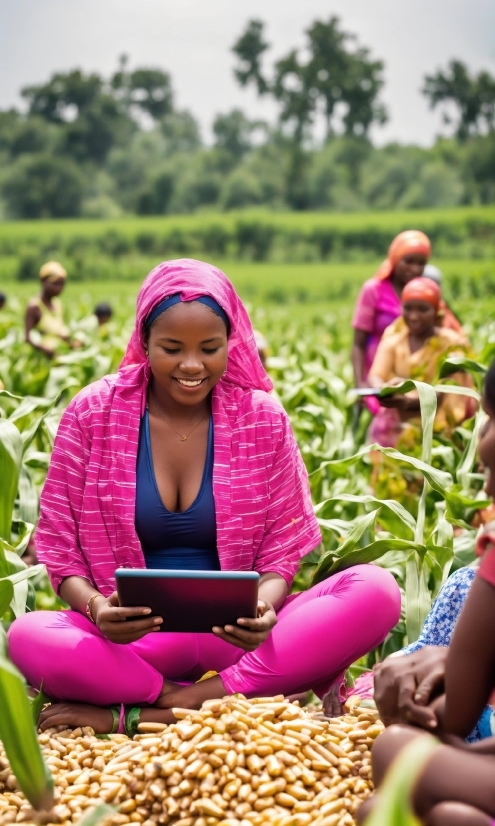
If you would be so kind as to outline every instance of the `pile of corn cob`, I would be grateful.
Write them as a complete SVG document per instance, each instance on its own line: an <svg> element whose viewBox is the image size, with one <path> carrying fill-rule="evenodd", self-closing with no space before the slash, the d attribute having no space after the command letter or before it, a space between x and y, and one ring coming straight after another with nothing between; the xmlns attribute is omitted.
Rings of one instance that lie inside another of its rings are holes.
<svg viewBox="0 0 495 826"><path fill-rule="evenodd" d="M383 727L372 710L352 706L344 716L329 720L310 713L281 696L248 700L240 695L205 702L200 710L173 709L178 722L171 725L143 723L133 741L118 733L106 739L97 738L91 729L43 732L39 738L45 758L55 779L56 803L51 812L37 816L21 794L4 753L0 749L0 824L20 823L71 826L98 804L109 803L116 811L104 820L105 826L122 826L131 822L148 826L270 826L353 826L355 811L371 791L370 746Z"/></svg>

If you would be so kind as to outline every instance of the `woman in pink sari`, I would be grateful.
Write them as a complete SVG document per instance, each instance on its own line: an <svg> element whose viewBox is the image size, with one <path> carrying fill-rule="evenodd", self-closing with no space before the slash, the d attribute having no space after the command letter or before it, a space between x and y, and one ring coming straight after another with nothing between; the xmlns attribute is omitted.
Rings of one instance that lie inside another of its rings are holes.
<svg viewBox="0 0 495 826"><path fill-rule="evenodd" d="M258 357L252 327L242 303L224 274L206 263L186 259L161 263L146 279L138 296L136 326L119 372L84 388L68 406L60 425L41 502L41 515L36 537L38 558L46 564L53 585L72 610L29 613L12 623L9 638L10 657L34 687L41 686L55 701L41 716L41 727L90 725L98 732L121 730L133 735L139 721L172 722L174 706L199 708L203 701L237 691L249 696L300 692L312 688L322 696L341 681L346 667L382 641L400 617L400 594L392 575L376 566L361 565L342 572L305 592L288 596L301 557L317 547L321 538L311 504L307 475L284 410L269 393L272 385ZM211 634L158 633L162 618L151 616L149 608L120 608L115 590L114 572L117 567L254 570L260 573L258 618L239 618L239 626L214 627Z"/></svg>
<svg viewBox="0 0 495 826"><path fill-rule="evenodd" d="M353 318L354 337L352 351L352 360L356 387L366 387L368 374L384 331L391 324L401 315L401 296L404 286L413 278L422 276L423 271L431 252L431 244L426 235L419 230L409 230L398 234L390 246L387 257L373 277L364 283L357 300Z"/></svg>

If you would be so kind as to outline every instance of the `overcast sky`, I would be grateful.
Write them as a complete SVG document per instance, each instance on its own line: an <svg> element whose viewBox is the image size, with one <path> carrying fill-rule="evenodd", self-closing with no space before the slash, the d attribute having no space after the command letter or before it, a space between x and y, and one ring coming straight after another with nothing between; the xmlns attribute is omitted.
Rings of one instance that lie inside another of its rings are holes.
<svg viewBox="0 0 495 826"><path fill-rule="evenodd" d="M109 75L116 67L119 54L128 53L131 66L157 66L171 72L178 107L190 109L199 120L206 138L214 115L238 106L252 116L274 119L276 109L272 103L258 100L252 91L240 89L233 77L234 57L229 50L251 17L265 20L267 39L274 45L269 54L277 58L293 47L304 45L304 31L314 19L326 19L333 14L340 16L344 30L358 34L360 44L370 47L372 55L385 61L385 87L381 97L389 109L390 122L374 134L380 144L389 140L430 144L441 127L440 115L429 111L426 99L420 94L423 76L444 65L455 56L477 70L485 68L495 73L495 0L319 0L0 0L0 109L19 104L19 88L47 80L51 73L76 67Z"/></svg>

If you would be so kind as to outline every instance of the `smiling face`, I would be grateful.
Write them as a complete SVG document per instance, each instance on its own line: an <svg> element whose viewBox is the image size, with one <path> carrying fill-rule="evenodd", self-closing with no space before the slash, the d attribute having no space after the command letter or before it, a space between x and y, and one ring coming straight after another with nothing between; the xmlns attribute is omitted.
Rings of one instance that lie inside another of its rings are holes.
<svg viewBox="0 0 495 826"><path fill-rule="evenodd" d="M405 323L413 334L418 336L430 334L435 326L436 314L436 310L430 303L415 299L411 299L404 302L402 306L402 312Z"/></svg>
<svg viewBox="0 0 495 826"><path fill-rule="evenodd" d="M420 253L411 253L401 258L395 266L393 276L399 285L404 286L411 280L414 278L422 276L427 260L427 256Z"/></svg>
<svg viewBox="0 0 495 826"><path fill-rule="evenodd" d="M210 392L225 372L227 365L228 350L226 326L220 317L203 304L194 301L178 303L165 311L151 324L148 340L148 349L150 366L156 388L163 401L168 400L180 405L190 406L199 405L204 402Z"/></svg>

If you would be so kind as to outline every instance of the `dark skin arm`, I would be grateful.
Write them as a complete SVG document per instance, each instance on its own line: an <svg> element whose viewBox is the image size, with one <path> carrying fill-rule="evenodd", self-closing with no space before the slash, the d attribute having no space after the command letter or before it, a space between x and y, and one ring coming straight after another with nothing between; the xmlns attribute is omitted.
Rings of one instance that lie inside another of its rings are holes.
<svg viewBox="0 0 495 826"><path fill-rule="evenodd" d="M355 329L351 353L351 357L354 373L355 386L358 388L367 386L364 377L365 352L367 340L369 334L363 330Z"/></svg>
<svg viewBox="0 0 495 826"><path fill-rule="evenodd" d="M479 576L474 580L464 607L455 628L447 659L445 680L446 690L445 710L442 716L442 724L446 731L460 737L466 737L477 721L492 692L495 682L495 588Z"/></svg>

